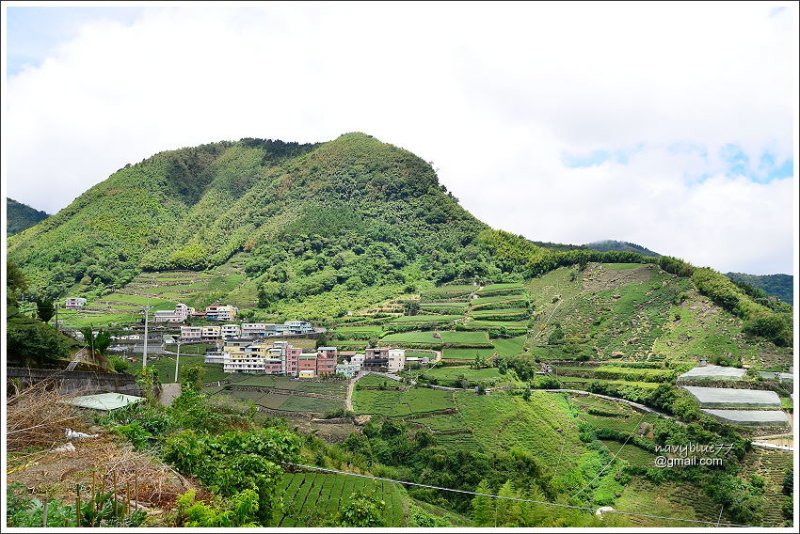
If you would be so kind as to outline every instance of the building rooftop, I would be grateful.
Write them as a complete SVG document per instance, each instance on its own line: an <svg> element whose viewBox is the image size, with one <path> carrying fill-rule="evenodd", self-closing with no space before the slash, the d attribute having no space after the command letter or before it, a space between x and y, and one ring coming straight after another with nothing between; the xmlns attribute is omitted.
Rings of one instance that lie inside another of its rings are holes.
<svg viewBox="0 0 800 534"><path fill-rule="evenodd" d="M705 366L699 366L694 368L679 376L680 379L693 378L711 378L734 379L742 378L745 374L746 370L741 368L710 365Z"/></svg>
<svg viewBox="0 0 800 534"><path fill-rule="evenodd" d="M79 407L105 411L111 411L144 401L144 397L139 397L116 393L104 393L93 395L83 396L65 401L68 404Z"/></svg>

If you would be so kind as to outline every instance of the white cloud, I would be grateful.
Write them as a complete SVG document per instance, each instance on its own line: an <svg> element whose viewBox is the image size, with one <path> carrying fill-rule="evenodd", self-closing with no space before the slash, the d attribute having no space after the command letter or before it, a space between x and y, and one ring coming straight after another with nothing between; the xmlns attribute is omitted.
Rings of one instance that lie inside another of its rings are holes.
<svg viewBox="0 0 800 534"><path fill-rule="evenodd" d="M770 5L648 4L582 4L580 8L555 4L451 5L345 4L257 5L148 8L132 25L102 21L84 25L76 38L64 43L38 67L27 69L7 80L4 153L8 158L8 195L53 212L124 164L137 162L160 150L246 136L303 141L327 140L347 131L362 130L434 161L442 180L467 208L490 224L540 240L578 243L607 238L627 240L724 270L792 272L792 228L791 179L756 185L743 178L726 178L719 152L727 143L739 146L755 161L768 148L782 161L792 156L797 29L794 8L772 17ZM565 168L561 154L641 147L626 165L610 162L587 168ZM668 148L679 142L707 148L708 162L693 153L673 153ZM711 177L691 187L684 174Z"/></svg>

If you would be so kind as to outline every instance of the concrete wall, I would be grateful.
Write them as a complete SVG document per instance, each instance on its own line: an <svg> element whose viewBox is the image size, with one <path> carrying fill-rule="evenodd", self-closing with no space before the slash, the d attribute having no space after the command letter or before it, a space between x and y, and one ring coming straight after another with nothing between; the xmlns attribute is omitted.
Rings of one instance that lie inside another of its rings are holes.
<svg viewBox="0 0 800 534"><path fill-rule="evenodd" d="M137 396L142 396L143 392L137 383L135 375L111 373L98 373L87 371L73 371L20 368L8 367L7 372L7 379L8 391L13 392L15 383L25 387L46 380L52 381L53 387L57 388L62 394L81 392L87 394L110 392L114 392Z"/></svg>

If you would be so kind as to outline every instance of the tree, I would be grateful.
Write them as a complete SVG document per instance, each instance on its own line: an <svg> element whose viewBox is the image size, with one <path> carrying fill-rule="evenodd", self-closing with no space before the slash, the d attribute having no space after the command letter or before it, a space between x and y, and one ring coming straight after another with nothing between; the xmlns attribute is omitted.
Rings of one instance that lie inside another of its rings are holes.
<svg viewBox="0 0 800 534"><path fill-rule="evenodd" d="M105 354L112 341L110 333L102 329L96 334L94 334L92 327L84 327L79 330L83 335L87 347L102 354Z"/></svg>
<svg viewBox="0 0 800 534"><path fill-rule="evenodd" d="M479 495L473 498L471 502L472 506L472 518L477 526L495 526L495 504L492 498ZM492 491L485 479L479 483L476 489L476 493L488 494L492 494Z"/></svg>
<svg viewBox="0 0 800 534"><path fill-rule="evenodd" d="M16 361L26 364L34 363L41 364L54 362L67 356L69 352L67 341L56 329L36 319L25 317L9 317L7 325L7 351L9 360Z"/></svg>
<svg viewBox="0 0 800 534"><path fill-rule="evenodd" d="M420 305L419 301L415 300L408 300L403 302L403 307L405 315L412 316L418 315L420 309Z"/></svg>
<svg viewBox="0 0 800 534"><path fill-rule="evenodd" d="M48 323L55 314L55 309L54 305L52 301L48 299L40 299L42 298L36 300L37 310L37 314L40 320L44 322L44 323Z"/></svg>
<svg viewBox="0 0 800 534"><path fill-rule="evenodd" d="M369 496L361 492L357 492L351 495L350 500L343 505L336 518L337 526L350 527L379 527L385 525L384 511L386 506L385 501Z"/></svg>

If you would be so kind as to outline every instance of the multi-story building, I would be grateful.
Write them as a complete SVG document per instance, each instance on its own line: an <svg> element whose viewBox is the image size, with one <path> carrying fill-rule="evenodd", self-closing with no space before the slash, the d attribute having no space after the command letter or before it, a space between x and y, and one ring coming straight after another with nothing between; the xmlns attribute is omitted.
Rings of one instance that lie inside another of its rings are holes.
<svg viewBox="0 0 800 534"><path fill-rule="evenodd" d="M383 347L369 348L365 350L365 358L363 364L363 368L368 371L386 372L388 365L388 353L390 349L389 347Z"/></svg>
<svg viewBox="0 0 800 534"><path fill-rule="evenodd" d="M86 298L74 297L66 298L65 305L65 309L81 309L85 306L86 302Z"/></svg>
<svg viewBox="0 0 800 534"><path fill-rule="evenodd" d="M226 339L239 338L241 335L241 327L237 324L226 324L221 326L221 335L222 339Z"/></svg>
<svg viewBox="0 0 800 534"><path fill-rule="evenodd" d="M268 324L264 323L241 323L241 337L258 338L264 338L267 334L267 330Z"/></svg>
<svg viewBox="0 0 800 534"><path fill-rule="evenodd" d="M221 335L221 327L217 326L206 326L202 328L202 332L201 336L203 340L213 340L220 339Z"/></svg>
<svg viewBox="0 0 800 534"><path fill-rule="evenodd" d="M399 372L403 370L405 366L405 349L390 349L388 354L388 358L387 371L390 373L395 373Z"/></svg>
<svg viewBox="0 0 800 534"><path fill-rule="evenodd" d="M366 349L363 366L365 370L395 373L401 371L405 366L405 350L401 349L393 349L389 347L383 347L379 348L370 348Z"/></svg>
<svg viewBox="0 0 800 534"><path fill-rule="evenodd" d="M234 320L239 309L231 305L213 305L207 307L205 312L207 320L222 321L230 321Z"/></svg>
<svg viewBox="0 0 800 534"><path fill-rule="evenodd" d="M332 375L336 373L337 357L337 347L320 347L317 349L316 372L317 376Z"/></svg>
<svg viewBox="0 0 800 534"><path fill-rule="evenodd" d="M363 366L365 359L365 355L363 354L353 354L350 358L350 363L353 364L358 364L359 366Z"/></svg>
<svg viewBox="0 0 800 534"><path fill-rule="evenodd" d="M299 356L298 365L298 371L297 376L304 378L312 378L316 376L317 366L317 353L304 353Z"/></svg>
<svg viewBox="0 0 800 534"><path fill-rule="evenodd" d="M174 310L162 310L154 312L153 321L157 323L166 322L179 323L185 321L190 314L194 312L194 308L191 308L182 303L178 303Z"/></svg>
<svg viewBox="0 0 800 534"><path fill-rule="evenodd" d="M265 357L266 348L258 344L255 344L248 340L237 339L227 340L224 346L223 369L224 373L263 373L265 369Z"/></svg>
<svg viewBox="0 0 800 534"><path fill-rule="evenodd" d="M203 328L198 326L181 326L180 331L180 339L183 341L198 341L202 340Z"/></svg>
<svg viewBox="0 0 800 534"><path fill-rule="evenodd" d="M307 335L315 332L313 325L307 321L295 320L297 321L287 321L283 324L275 325L275 335L289 335L293 336L298 335Z"/></svg>

